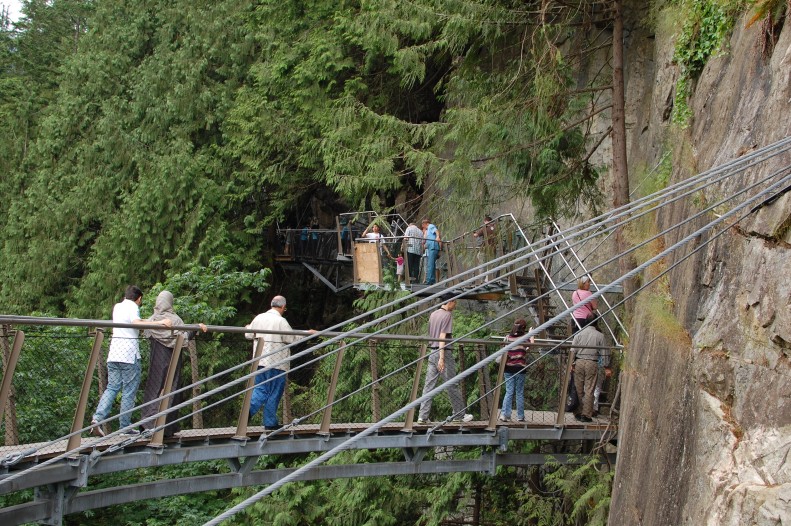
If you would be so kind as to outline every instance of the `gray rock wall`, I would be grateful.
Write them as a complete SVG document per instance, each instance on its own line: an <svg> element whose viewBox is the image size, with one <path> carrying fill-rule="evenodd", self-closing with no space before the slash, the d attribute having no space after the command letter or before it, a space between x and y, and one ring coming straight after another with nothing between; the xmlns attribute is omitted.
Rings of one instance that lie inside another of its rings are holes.
<svg viewBox="0 0 791 526"><path fill-rule="evenodd" d="M670 306L678 326L658 326L655 305L644 298L636 303L623 381L623 403L617 468L609 524L614 525L791 525L791 250L791 192L727 231L719 240L680 265L669 275ZM771 58L763 59L757 49L758 24L746 29L747 16L736 27L727 52L710 60L699 80L690 106L695 116L691 127L682 132L668 125L676 72L671 60L676 27L660 28L655 37L637 29L629 34L627 43L630 151L631 173L656 165L664 149L672 149L675 182L791 134L791 20L787 20ZM742 187L782 165L791 164L788 153L760 170L751 171L705 194L708 200ZM662 212L657 220L660 228L698 211L694 202L684 202ZM692 225L666 239L667 245L696 228Z"/></svg>

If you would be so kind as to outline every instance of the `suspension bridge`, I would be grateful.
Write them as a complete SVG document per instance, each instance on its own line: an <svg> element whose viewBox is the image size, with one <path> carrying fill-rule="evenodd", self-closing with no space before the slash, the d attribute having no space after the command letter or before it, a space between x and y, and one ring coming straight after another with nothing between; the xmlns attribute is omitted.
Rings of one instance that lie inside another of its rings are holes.
<svg viewBox="0 0 791 526"><path fill-rule="evenodd" d="M544 237L528 240L527 236L484 259L456 256L463 263L447 269L437 285L414 290L378 308L291 344L290 370L280 426L272 430L248 422L247 409L258 362L243 328L211 326L209 335L189 341L179 337L169 380L180 375L184 386L165 391L151 403L158 404L152 429L140 436L127 434L142 422L115 430L117 415L105 421L107 436L87 437L86 410L94 407L105 382L101 363L105 329L119 325L104 321L0 316L3 371L0 393L5 441L0 450L0 497L37 488L31 499L0 508L4 525L38 521L59 525L65 515L136 500L216 489L265 484L265 488L206 524L221 523L291 481L343 477L471 471L492 473L500 466L543 463L547 454L523 455L508 452L512 441L576 441L580 454L617 436L611 403L616 401L617 381L607 387L600 416L590 423L580 423L565 411L567 381L571 368L569 335L560 331L575 308L567 293L579 276L604 276L583 304L595 300L614 348L625 331L616 314L618 308L746 218L770 205L791 188L791 138L784 139L563 231L556 224ZM458 352L459 374L424 395L418 395L426 354L426 339L398 333L411 320L427 317L445 292L463 300L492 289L491 280L498 282L510 304L500 315L449 342ZM500 422L497 418L502 372L495 359L532 337L526 376L526 422ZM94 490L89 481L106 473L208 460L225 460L228 472ZM402 451L403 461L372 464L324 465L334 456L353 449L394 449ZM499 339L478 337L516 317L530 318L535 326L519 341L506 345ZM262 455L319 454L295 469L255 470L257 461ZM451 383L461 386L467 411L477 415L472 422L455 423L442 393ZM655 219L669 203L695 200L698 211L659 230ZM426 426L414 423L414 408L431 397L440 416ZM619 229L629 229L631 244L624 252L613 247L613 234ZM478 459L433 455L438 450L478 450ZM181 430L166 439L167 415L174 413ZM641 274L643 284L623 297L623 283ZM636 266L624 274L618 270L619 259L635 256ZM184 369L176 371L176 356L184 352ZM574 462L572 455L553 455L563 461Z"/></svg>

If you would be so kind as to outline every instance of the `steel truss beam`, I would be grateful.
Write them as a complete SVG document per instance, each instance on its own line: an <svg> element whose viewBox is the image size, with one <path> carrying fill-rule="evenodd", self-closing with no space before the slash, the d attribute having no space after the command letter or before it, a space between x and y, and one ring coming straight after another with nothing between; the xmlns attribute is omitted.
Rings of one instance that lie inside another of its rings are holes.
<svg viewBox="0 0 791 526"><path fill-rule="evenodd" d="M225 490L240 487L271 484L294 472L297 468L252 471L246 474L242 473L216 474L178 479L172 479L85 492L74 494L75 488L70 488L64 484L55 485L48 493L39 492L36 501L7 508L0 510L0 523L7 525L44 520L49 524L60 524L63 515L83 512L88 510L153 498L159 498L208 491ZM297 480L308 481L343 478L409 475L431 475L461 472L476 472L494 475L497 467L541 465L550 462L565 464L580 464L589 460L589 455L497 454L491 448L481 451L481 458L470 460L412 461L363 464L319 466L301 476ZM612 464L615 460L614 455L598 456L601 464Z"/></svg>

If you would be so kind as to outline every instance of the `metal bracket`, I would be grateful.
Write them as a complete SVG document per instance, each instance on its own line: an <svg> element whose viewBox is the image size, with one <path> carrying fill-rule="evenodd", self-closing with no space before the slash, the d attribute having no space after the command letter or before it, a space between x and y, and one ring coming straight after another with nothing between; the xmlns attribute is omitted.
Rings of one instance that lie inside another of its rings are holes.
<svg viewBox="0 0 791 526"><path fill-rule="evenodd" d="M509 428L504 426L500 428L498 436L499 442L498 449L504 452L508 450Z"/></svg>
<svg viewBox="0 0 791 526"><path fill-rule="evenodd" d="M411 462L418 462L422 461L428 451L429 448L423 448L420 447L416 448L402 448L404 455L406 461Z"/></svg>
<svg viewBox="0 0 791 526"><path fill-rule="evenodd" d="M67 483L59 483L36 488L34 492L34 499L37 501L43 501L47 502L49 510L49 517L40 523L53 526L61 526L63 522L65 503L71 500L78 490L78 487L67 486Z"/></svg>
<svg viewBox="0 0 791 526"><path fill-rule="evenodd" d="M489 449L481 452L481 458L488 463L487 473L491 476L496 475L497 462L496 455L496 451Z"/></svg>
<svg viewBox="0 0 791 526"><path fill-rule="evenodd" d="M77 468L77 477L69 483L70 485L76 488L87 487L89 467L89 459L87 455L80 455L79 457L70 459L69 464Z"/></svg>

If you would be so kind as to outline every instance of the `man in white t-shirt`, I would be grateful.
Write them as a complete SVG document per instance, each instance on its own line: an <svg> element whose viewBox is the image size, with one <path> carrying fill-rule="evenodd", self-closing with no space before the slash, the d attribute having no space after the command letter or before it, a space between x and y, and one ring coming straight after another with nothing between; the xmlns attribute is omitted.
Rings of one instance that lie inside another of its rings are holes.
<svg viewBox="0 0 791 526"><path fill-rule="evenodd" d="M107 360L108 384L93 415L91 433L100 436L104 436L104 430L99 423L106 419L120 390L121 400L119 423L121 429L131 426L131 410L134 406L135 396L141 379L141 358L139 350L139 330L134 328L113 327ZM129 285L125 291L124 300L114 306L112 319L114 323L134 324L145 323L156 324L168 327L173 326L169 318L158 322L152 322L140 319L139 310L143 295L141 289L134 285ZM128 429L125 434L134 435L139 434L138 429Z"/></svg>

